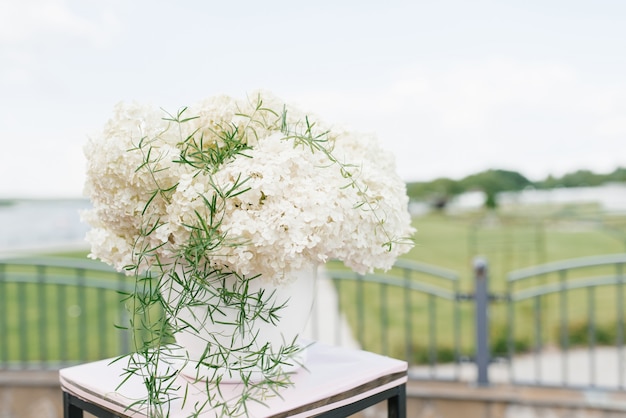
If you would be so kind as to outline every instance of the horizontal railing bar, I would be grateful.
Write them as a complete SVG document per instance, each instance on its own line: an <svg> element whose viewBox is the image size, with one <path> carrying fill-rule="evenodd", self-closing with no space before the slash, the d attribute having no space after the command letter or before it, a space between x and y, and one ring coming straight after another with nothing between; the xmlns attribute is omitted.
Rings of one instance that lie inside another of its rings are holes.
<svg viewBox="0 0 626 418"><path fill-rule="evenodd" d="M407 283L406 279L400 279L393 276L374 274L369 274L360 276L364 282L382 284L418 291L428 294L450 300L456 300L456 293L417 282L412 282ZM355 281L359 280L359 275L353 272L338 270L327 270L326 272L329 277L334 280L351 280Z"/></svg>
<svg viewBox="0 0 626 418"><path fill-rule="evenodd" d="M409 260L403 259L399 259L395 262L394 267L428 274L434 276L438 278L446 279L452 281L459 281L459 276L453 271L430 265Z"/></svg>
<svg viewBox="0 0 626 418"><path fill-rule="evenodd" d="M617 285L623 279L619 276L608 275L604 276L599 276L583 278L583 279L572 280L563 283L559 282L535 287L531 289L518 291L511 295L511 300L515 302L539 296L577 289L596 287L600 286Z"/></svg>
<svg viewBox="0 0 626 418"><path fill-rule="evenodd" d="M583 257L574 259L563 260L518 270L512 272L507 275L507 281L512 282L541 275L557 272L564 270L570 270L580 268L614 264L626 263L626 253L614 254L598 256Z"/></svg>
<svg viewBox="0 0 626 418"><path fill-rule="evenodd" d="M11 266L9 265L22 266L35 266L58 267L93 270L112 273L120 273L108 265L98 261L79 258L62 258L56 257L52 258L42 257L20 257L18 258L0 259L0 264Z"/></svg>
<svg viewBox="0 0 626 418"><path fill-rule="evenodd" d="M134 279L122 285L119 280L117 281L107 279L95 278L90 278L88 287L115 291L122 290L128 292L132 292L135 288ZM74 274L46 274L46 280L44 284L48 285L69 286L84 286L77 282L75 271ZM41 281L31 273L27 272L10 272L5 274L3 281L3 283L28 283L42 285Z"/></svg>

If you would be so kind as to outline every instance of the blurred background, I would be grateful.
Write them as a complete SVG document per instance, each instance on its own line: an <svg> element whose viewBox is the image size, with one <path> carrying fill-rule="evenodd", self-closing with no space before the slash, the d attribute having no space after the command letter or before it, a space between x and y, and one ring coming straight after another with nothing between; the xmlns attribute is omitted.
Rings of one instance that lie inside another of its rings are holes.
<svg viewBox="0 0 626 418"><path fill-rule="evenodd" d="M626 130L626 88L623 77L626 70L624 15L626 6L617 1L569 1L481 2L445 1L333 2L324 0L313 3L282 1L205 2L176 5L162 1L135 1L3 0L0 4L0 90L0 136L3 140L0 168L1 183L0 197L81 197L83 174L82 146L88 137L101 129L118 101L137 101L173 111L211 95L223 93L239 97L257 89L267 89L328 121L377 134L383 144L397 155L399 174L408 181L424 181L443 176L457 179L483 170L500 168L519 172L533 181L585 168L605 174L625 162L618 150Z"/></svg>
<svg viewBox="0 0 626 418"><path fill-rule="evenodd" d="M0 0L0 369L0 416L59 416L57 368L128 352L132 336L113 326L127 320L118 292L126 290L127 280L100 263L88 261L80 210L90 207L82 192L85 168L84 143L100 131L119 101L149 103L172 112L206 97L222 93L238 97L262 88L332 123L375 134L383 146L395 155L398 174L406 181L416 233L416 246L393 270L367 277L353 276L335 262L326 266L332 309L343 321L321 315L312 319L310 335L408 360L411 367L410 416L444 416L445 407L477 412L475 416L558 416L575 411L581 416L623 414L624 364L623 255L626 251L626 78L626 4L618 1L414 1L220 2ZM486 304L478 304L481 272L473 268L477 259L487 263ZM532 390L552 389L550 410Z"/></svg>

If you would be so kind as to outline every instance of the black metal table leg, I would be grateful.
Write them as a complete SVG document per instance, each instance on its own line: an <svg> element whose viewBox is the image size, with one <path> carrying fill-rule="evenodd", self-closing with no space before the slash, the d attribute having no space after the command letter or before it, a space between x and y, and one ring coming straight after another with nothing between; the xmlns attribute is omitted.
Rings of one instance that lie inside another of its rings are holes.
<svg viewBox="0 0 626 418"><path fill-rule="evenodd" d="M387 402L388 404L388 418L406 418L406 383L397 388L397 394L389 398Z"/></svg>
<svg viewBox="0 0 626 418"><path fill-rule="evenodd" d="M63 391L63 400L64 418L83 418L83 410L71 402L71 395Z"/></svg>

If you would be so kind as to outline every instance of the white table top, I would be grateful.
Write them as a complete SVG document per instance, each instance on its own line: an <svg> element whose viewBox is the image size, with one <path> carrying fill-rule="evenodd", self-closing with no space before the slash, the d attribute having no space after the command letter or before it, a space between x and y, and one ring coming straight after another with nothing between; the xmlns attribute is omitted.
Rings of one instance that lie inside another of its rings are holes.
<svg viewBox="0 0 626 418"><path fill-rule="evenodd" d="M292 378L294 385L280 391L281 397L272 397L265 400L265 405L255 402L249 402L249 418L290 417L306 417L319 414L368 397L400 385L407 381L407 363L402 361L364 351L344 348L315 343L308 350L305 369L300 369ZM61 385L64 391L84 400L124 416L140 417L145 416L142 412L126 410L134 401L145 398L147 392L139 376L134 376L116 390L122 380L122 375L127 364L125 359L112 363L112 358L82 365L61 369L59 373ZM177 380L181 385L181 391L188 389L185 407L180 399L172 401L170 412L171 417L186 417L193 411L192 407L197 401L202 402L206 397L202 383L194 384L180 375ZM241 392L241 385L233 384L221 384L220 389L226 399ZM203 410L202 416L214 416L215 411Z"/></svg>

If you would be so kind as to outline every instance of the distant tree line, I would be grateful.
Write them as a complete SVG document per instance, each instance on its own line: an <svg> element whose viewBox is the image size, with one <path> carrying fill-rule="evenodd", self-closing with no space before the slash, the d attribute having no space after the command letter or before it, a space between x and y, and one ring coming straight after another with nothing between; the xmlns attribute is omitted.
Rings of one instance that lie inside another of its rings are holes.
<svg viewBox="0 0 626 418"><path fill-rule="evenodd" d="M507 191L519 191L527 188L544 189L550 189L560 187L580 187L597 186L611 182L626 182L626 168L621 167L608 174L600 174L587 170L580 170L557 177L550 175L544 180L533 182L518 172L498 169L493 169L470 175L459 180L455 180L448 178L439 178L426 182L407 182L407 193L412 201L427 201L436 207L445 207L446 203L454 196L470 191L484 191L486 198L485 204L488 208L497 206L496 197L497 193Z"/></svg>

